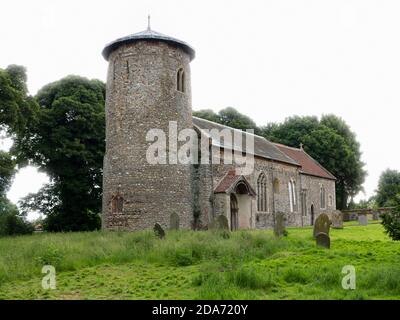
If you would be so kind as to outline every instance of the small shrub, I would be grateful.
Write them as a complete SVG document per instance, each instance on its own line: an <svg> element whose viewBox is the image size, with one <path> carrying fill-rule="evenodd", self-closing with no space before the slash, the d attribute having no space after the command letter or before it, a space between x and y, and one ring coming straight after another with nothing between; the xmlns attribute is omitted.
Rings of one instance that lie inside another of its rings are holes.
<svg viewBox="0 0 400 320"><path fill-rule="evenodd" d="M61 251L56 247L52 245L46 248L40 256L36 258L37 263L41 265L41 266L46 265L51 265L55 267L61 266L60 265L63 259L63 255Z"/></svg>
<svg viewBox="0 0 400 320"><path fill-rule="evenodd" d="M188 250L177 249L175 252L175 254L173 257L173 261L176 266L189 266L193 264L194 262L193 255L192 257L192 252Z"/></svg>
<svg viewBox="0 0 400 320"><path fill-rule="evenodd" d="M286 229L283 231L283 235L284 237L288 237L289 233Z"/></svg>
<svg viewBox="0 0 400 320"><path fill-rule="evenodd" d="M230 239L231 237L231 233L227 230L218 230L217 232L220 237L224 239Z"/></svg>
<svg viewBox="0 0 400 320"><path fill-rule="evenodd" d="M399 241L400 239L400 206L399 206L391 212L390 213L386 213L382 215L382 224L384 227L386 232L392 240Z"/></svg>

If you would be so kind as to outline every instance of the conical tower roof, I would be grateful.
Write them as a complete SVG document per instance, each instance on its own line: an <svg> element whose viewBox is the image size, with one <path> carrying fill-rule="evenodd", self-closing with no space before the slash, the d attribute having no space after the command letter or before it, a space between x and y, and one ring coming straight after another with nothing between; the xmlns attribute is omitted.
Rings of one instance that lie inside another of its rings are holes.
<svg viewBox="0 0 400 320"><path fill-rule="evenodd" d="M125 37L120 38L106 45L102 52L103 57L108 61L109 56L113 50L124 44L133 43L137 41L147 40L148 41L162 41L179 47L183 49L190 57L192 61L195 56L195 50L189 45L185 42L167 35L157 32L151 29L149 24L148 28L144 31L132 34Z"/></svg>

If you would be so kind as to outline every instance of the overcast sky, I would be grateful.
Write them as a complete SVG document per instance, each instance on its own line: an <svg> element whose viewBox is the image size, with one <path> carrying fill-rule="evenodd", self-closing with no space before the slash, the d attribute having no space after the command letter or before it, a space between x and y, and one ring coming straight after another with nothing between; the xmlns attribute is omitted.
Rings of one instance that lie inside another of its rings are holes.
<svg viewBox="0 0 400 320"><path fill-rule="evenodd" d="M44 0L26 1L18 0L2 1L0 5L0 67L4 68L11 63L27 66L29 92L34 94L44 85L70 74L105 80L107 64L100 54L104 45L118 37L144 30L150 12L152 29L184 40L196 48L196 57L192 64L192 81L193 109L210 108L217 111L227 106L232 106L254 119L258 125L280 121L291 115L318 115L333 113L342 117L358 136L369 175L365 184L366 195L360 194L359 199L372 195L381 172L387 168L400 170L398 140L400 93L400 1L336 0L252 1L204 1L132 1L118 0L108 1ZM30 192L36 192L47 177L27 167L18 174L8 195L13 202Z"/></svg>

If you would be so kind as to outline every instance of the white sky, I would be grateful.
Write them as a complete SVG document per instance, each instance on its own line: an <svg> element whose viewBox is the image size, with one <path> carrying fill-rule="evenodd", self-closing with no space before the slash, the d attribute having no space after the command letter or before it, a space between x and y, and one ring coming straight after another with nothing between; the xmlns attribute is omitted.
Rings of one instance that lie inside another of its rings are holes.
<svg viewBox="0 0 400 320"><path fill-rule="evenodd" d="M28 86L32 95L42 86L70 74L76 74L105 81L107 64L100 54L105 44L119 37L144 30L147 23L147 13L152 15L152 29L186 41L195 47L197 56L192 65L193 109L210 108L216 111L231 105L254 119L259 125L282 120L291 115L318 115L332 113L343 117L357 134L369 174L365 186L368 197L373 193L380 173L387 168L400 169L399 150L396 146L399 117L400 89L400 1L336 0L248 1L177 1L135 1L115 0L111 1L41 0L30 1L14 0L2 0L0 6L0 67L4 68L10 64L20 64L28 67ZM18 174L8 195L13 202L30 192L35 192L46 179L45 175L39 175L30 167Z"/></svg>

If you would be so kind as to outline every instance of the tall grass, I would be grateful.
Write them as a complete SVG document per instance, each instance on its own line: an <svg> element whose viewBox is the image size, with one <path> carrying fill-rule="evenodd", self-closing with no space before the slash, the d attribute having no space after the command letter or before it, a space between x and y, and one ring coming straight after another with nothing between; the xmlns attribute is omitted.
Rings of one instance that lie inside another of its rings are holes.
<svg viewBox="0 0 400 320"><path fill-rule="evenodd" d="M256 258L263 259L276 252L292 246L288 241L275 239L270 235L258 232L239 232L233 233L227 238L223 233L210 231L195 232L191 231L183 231L169 232L166 238L161 240L155 237L152 231L131 232L102 232L75 233L40 234L10 238L0 238L0 284L9 281L30 278L35 275L40 275L42 266L47 264L54 265L58 271L69 271L106 263L117 264L138 260L153 263L176 266L187 266L206 261L218 260L224 263L232 264Z"/></svg>
<svg viewBox="0 0 400 320"><path fill-rule="evenodd" d="M9 282L12 286L19 281L42 277L41 269L44 264L55 265L57 272L78 270L101 265L111 272L120 272L118 265L129 266L127 263L133 262L144 270L151 264L153 276L142 273L134 274L144 280L153 283L155 277L159 283L143 296L153 297L163 278L167 283L165 288L180 284L175 289L176 294L180 294L182 286L192 295L183 298L218 299L248 299L271 298L285 299L291 297L311 299L367 299L373 297L400 297L400 244L389 240L383 233L381 226L372 226L365 227L347 227L342 230L331 230L332 250L317 248L310 228L289 229L289 237L277 239L268 231L242 231L230 233L214 231L168 231L165 239L158 239L152 231L130 232L103 232L44 234L28 236L0 238L0 285L5 293L10 286L3 285ZM344 290L341 285L343 265L355 265L357 272L357 290L351 291ZM184 275L188 282L171 281L170 272L176 275ZM113 282L108 283L107 275L101 281L109 284L100 286L113 287ZM145 283L134 289L144 291ZM92 273L96 271L92 269L80 271L84 273ZM24 281L14 286L24 287L27 282ZM73 283L76 278L69 278ZM120 278L125 279L123 273Z"/></svg>

